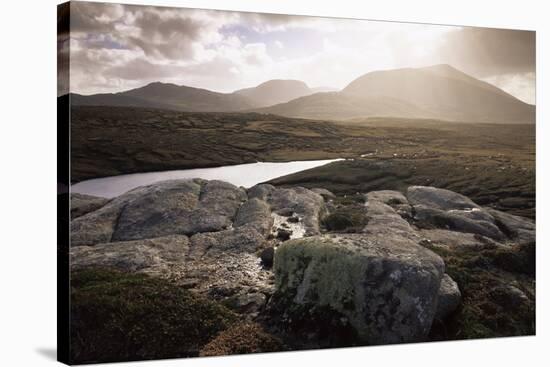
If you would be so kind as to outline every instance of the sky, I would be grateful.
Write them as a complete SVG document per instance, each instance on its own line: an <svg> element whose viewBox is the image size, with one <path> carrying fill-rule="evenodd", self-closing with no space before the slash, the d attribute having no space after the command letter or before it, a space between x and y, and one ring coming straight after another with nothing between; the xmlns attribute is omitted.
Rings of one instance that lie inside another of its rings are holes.
<svg viewBox="0 0 550 367"><path fill-rule="evenodd" d="M59 32L58 45L62 52L70 52L70 92L83 94L112 93L139 87L155 81L160 81L224 92L254 86L271 79L295 79L304 81L311 87L327 87L341 89L356 78L371 71L409 67L420 67L446 63L473 76L493 84L528 103L535 103L535 32L465 27L299 16L97 3L71 2L71 21L70 32Z"/></svg>

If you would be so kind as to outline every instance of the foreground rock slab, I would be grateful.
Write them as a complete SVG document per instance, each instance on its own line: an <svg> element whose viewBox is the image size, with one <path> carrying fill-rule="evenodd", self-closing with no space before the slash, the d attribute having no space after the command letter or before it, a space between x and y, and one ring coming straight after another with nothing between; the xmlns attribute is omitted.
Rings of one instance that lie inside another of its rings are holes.
<svg viewBox="0 0 550 367"><path fill-rule="evenodd" d="M436 312L440 283L444 273L444 264L441 258L429 250L404 237L389 238L383 235L348 234L344 235L323 235L288 241L275 251L274 267L277 290L273 302L282 304L291 319L294 311L304 308L328 307L348 319L362 341L371 344L382 344L421 341L427 337Z"/></svg>
<svg viewBox="0 0 550 367"><path fill-rule="evenodd" d="M71 218L74 219L93 211L97 210L103 206L108 203L109 199L104 198L95 196L76 193L72 193L70 197L71 197Z"/></svg>

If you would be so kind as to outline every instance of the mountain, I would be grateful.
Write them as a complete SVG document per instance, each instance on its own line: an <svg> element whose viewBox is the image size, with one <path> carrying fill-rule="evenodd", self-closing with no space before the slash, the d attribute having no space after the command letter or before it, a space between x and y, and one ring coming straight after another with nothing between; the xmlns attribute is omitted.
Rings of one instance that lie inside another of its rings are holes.
<svg viewBox="0 0 550 367"><path fill-rule="evenodd" d="M457 121L479 122L526 123L535 121L535 106L524 103L511 95L492 85L474 78L448 65L436 65L423 68L410 68L370 72L354 80L340 92L326 93L317 93L280 104L257 110L258 112L278 114L283 116L324 119L346 119L364 117L383 117L428 118Z"/></svg>
<svg viewBox="0 0 550 367"><path fill-rule="evenodd" d="M258 107L264 107L287 102L300 97L312 94L313 92L304 82L296 80L270 80L255 87L238 90L234 92L234 94L246 97Z"/></svg>
<svg viewBox="0 0 550 367"><path fill-rule="evenodd" d="M320 86L318 87L310 88L312 92L312 93L327 92L334 92L339 90L338 88L327 86Z"/></svg>
<svg viewBox="0 0 550 367"><path fill-rule="evenodd" d="M194 112L231 112L253 108L258 106L245 97L234 93L220 93L198 88L183 86L167 83L155 82L142 87L123 92L111 94L98 94L86 96L72 93L71 104L76 105L127 106L157 108Z"/></svg>

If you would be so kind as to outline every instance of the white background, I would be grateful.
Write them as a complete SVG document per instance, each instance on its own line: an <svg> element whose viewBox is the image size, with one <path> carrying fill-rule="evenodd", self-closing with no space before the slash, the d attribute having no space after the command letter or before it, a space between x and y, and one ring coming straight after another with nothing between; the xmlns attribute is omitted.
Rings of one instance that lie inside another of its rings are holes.
<svg viewBox="0 0 550 367"><path fill-rule="evenodd" d="M0 366L38 366L55 364L56 345L56 45L56 0L26 1L3 1L0 22L0 86L2 93L0 116L0 152L2 172L0 206ZM545 86L549 85L549 12L544 5L546 1L455 1L334 0L330 1L290 0L145 0L126 2L222 9L297 14L509 28L537 30L537 222L538 245L537 252L537 336L476 341L448 342L303 352L296 352L215 358L140 362L139 366L294 366L375 365L390 366L400 364L411 366L497 366L548 365L549 325L548 278L547 220L548 194L548 129L544 121L549 101Z"/></svg>

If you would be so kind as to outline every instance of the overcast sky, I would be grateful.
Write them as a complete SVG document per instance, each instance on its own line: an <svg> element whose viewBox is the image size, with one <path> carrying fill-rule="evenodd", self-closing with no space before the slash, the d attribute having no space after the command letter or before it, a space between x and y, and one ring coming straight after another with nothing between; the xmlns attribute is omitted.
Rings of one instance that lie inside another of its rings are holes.
<svg viewBox="0 0 550 367"><path fill-rule="evenodd" d="M342 19L187 9L73 2L71 8L70 52L71 56L71 92L86 94L120 91L142 86L155 80L225 92L256 85L270 79L301 79L311 87L324 86L342 88L356 78L370 71L406 67L419 67L442 63L447 63L465 72L494 84L528 103L535 103L535 32L487 29ZM59 43L67 46L66 35L59 35Z"/></svg>

